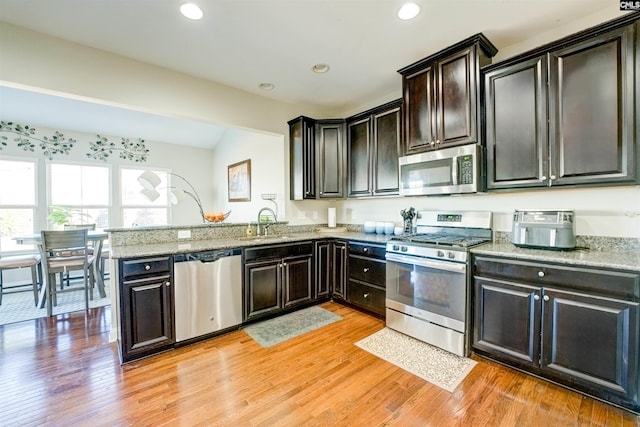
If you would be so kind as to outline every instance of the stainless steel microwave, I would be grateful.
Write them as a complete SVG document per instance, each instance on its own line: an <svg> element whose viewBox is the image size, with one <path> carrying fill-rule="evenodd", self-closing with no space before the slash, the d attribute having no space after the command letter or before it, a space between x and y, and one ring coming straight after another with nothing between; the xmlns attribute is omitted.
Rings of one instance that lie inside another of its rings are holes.
<svg viewBox="0 0 640 427"><path fill-rule="evenodd" d="M400 194L405 196L426 195L441 195L471 193L484 191L484 185L482 177L482 148L478 143L461 146L447 148L401 157L399 159Z"/></svg>

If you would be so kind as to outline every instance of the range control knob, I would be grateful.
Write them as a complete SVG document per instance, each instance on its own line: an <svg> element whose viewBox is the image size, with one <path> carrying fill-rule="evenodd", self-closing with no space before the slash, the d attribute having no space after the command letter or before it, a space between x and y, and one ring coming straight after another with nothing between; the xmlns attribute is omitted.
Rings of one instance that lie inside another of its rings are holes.
<svg viewBox="0 0 640 427"><path fill-rule="evenodd" d="M448 254L447 253L449 259L455 259L456 255L455 256L455 252L453 252L449 251Z"/></svg>
<svg viewBox="0 0 640 427"><path fill-rule="evenodd" d="M401 249L402 252L406 252L408 251L408 247L406 246L402 246Z"/></svg>
<svg viewBox="0 0 640 427"><path fill-rule="evenodd" d="M401 248L400 247L399 245L393 245L392 248L392 250L397 251Z"/></svg>
<svg viewBox="0 0 640 427"><path fill-rule="evenodd" d="M440 257L444 257L445 255L443 251L439 250L437 252L437 256Z"/></svg>

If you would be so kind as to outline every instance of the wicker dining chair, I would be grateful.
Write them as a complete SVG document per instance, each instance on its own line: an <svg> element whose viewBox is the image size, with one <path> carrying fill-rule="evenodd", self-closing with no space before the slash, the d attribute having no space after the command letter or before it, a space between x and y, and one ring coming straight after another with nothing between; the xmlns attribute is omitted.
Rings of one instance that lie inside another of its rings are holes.
<svg viewBox="0 0 640 427"><path fill-rule="evenodd" d="M90 299L93 299L93 289L95 282L93 264L95 257L89 254L89 250L86 229L77 230L51 231L42 230L42 242L40 248L46 285L47 299L47 315L51 317L53 305L57 305L57 293L84 290L85 298L85 310L88 311ZM56 286L56 274L65 273L71 271L83 271L83 287L69 287L59 291Z"/></svg>

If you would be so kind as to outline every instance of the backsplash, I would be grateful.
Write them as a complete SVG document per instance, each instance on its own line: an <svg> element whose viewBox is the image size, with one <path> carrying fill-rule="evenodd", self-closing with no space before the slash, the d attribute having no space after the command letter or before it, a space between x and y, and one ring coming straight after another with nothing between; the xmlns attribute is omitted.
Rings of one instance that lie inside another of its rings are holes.
<svg viewBox="0 0 640 427"><path fill-rule="evenodd" d="M110 245L115 246L129 246L133 245L167 243L179 241L211 240L242 237L246 235L247 224L226 224L206 224L190 226L157 226L134 228L116 228L108 229ZM279 222L269 226L269 234L281 235L291 233L301 233L312 232L321 227L326 227L326 224L289 225L285 222ZM340 227L345 227L352 232L363 232L363 226L358 224L336 224ZM191 238L178 238L178 231L190 230ZM251 226L254 232L256 228L255 222Z"/></svg>
<svg viewBox="0 0 640 427"><path fill-rule="evenodd" d="M597 236L577 235L576 238L576 247L585 248L596 251L633 252L640 252L640 239L636 238L610 237ZM512 243L512 232L507 232L495 231L494 236L494 243Z"/></svg>

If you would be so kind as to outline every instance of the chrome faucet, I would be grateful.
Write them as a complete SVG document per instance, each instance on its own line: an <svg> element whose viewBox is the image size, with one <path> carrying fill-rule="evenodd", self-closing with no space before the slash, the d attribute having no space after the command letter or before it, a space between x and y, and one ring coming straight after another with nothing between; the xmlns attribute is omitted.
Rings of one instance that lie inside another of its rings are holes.
<svg viewBox="0 0 640 427"><path fill-rule="evenodd" d="M259 236L261 232L261 224L262 226L261 216L264 211L266 211L270 212L273 217L273 222L275 223L277 219L275 213L271 208L267 207L263 207L259 212L258 215L256 232L257 236ZM265 225L263 225L264 229L264 235L266 236L268 233L268 229L271 224L269 220L267 220Z"/></svg>

